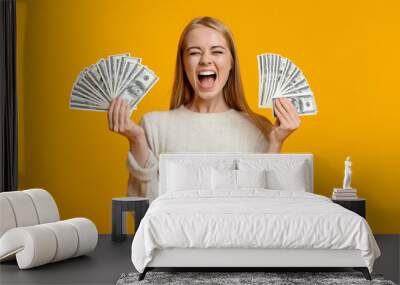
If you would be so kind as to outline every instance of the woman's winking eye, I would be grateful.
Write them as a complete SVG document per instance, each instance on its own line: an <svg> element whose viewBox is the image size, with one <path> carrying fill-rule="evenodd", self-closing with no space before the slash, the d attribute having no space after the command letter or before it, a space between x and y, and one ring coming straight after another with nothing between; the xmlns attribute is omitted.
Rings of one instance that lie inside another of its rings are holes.
<svg viewBox="0 0 400 285"><path fill-rule="evenodd" d="M222 50L218 50L216 51L212 51L212 54L219 55L219 54L223 54L224 52ZM198 51L192 51L188 53L190 54L188 55L199 55L202 53Z"/></svg>
<svg viewBox="0 0 400 285"><path fill-rule="evenodd" d="M188 52L188 53L190 56L194 55L198 55L202 54L202 51L197 49L191 48L190 48ZM216 49L212 48L211 50L211 54L216 55L224 54L224 49L221 49L219 46L218 49Z"/></svg>

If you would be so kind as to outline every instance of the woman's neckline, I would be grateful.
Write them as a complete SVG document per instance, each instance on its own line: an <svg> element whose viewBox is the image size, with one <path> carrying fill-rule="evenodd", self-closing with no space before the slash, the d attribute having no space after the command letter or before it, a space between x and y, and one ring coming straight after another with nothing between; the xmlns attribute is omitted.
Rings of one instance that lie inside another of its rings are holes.
<svg viewBox="0 0 400 285"><path fill-rule="evenodd" d="M224 116L228 114L235 113L236 110L232 108L229 109L225 111L219 112L201 112L193 111L189 109L185 106L182 104L179 108L183 111L187 113L191 114L195 116Z"/></svg>

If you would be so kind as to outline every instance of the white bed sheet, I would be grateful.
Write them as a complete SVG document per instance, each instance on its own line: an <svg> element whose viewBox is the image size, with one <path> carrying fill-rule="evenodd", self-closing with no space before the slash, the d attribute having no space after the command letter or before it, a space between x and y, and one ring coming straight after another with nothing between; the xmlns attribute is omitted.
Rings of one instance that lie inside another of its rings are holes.
<svg viewBox="0 0 400 285"><path fill-rule="evenodd" d="M132 245L132 261L136 269L141 273L152 259L155 249L176 248L269 248L280 249L284 248L293 249L358 249L371 273L374 261L380 255L380 251L366 221L360 216L334 203L326 197L306 192L259 189L242 189L238 191L232 191L228 190L215 192L211 191L190 190L175 192L168 192L154 200L137 230Z"/></svg>

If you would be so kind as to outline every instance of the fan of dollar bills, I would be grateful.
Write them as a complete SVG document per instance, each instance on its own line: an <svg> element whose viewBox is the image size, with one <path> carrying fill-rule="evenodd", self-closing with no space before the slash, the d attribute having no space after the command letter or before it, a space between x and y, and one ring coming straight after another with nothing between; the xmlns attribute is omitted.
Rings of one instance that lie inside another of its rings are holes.
<svg viewBox="0 0 400 285"><path fill-rule="evenodd" d="M149 68L141 64L141 58L131 57L129 53L112 55L105 59L101 59L96 63L81 71L76 80L73 86L70 99L70 108L75 109L107 112L111 102L114 98L121 96L129 104L130 112L136 109L138 104L159 79Z"/></svg>
<svg viewBox="0 0 400 285"><path fill-rule="evenodd" d="M282 97L289 99L295 107L299 115L312 115L317 113L317 108L313 94L307 81L301 70L292 62L288 59L282 56L276 54L266 53L266 54L257 55L259 72L259 108L274 108L273 103L274 99Z"/></svg>

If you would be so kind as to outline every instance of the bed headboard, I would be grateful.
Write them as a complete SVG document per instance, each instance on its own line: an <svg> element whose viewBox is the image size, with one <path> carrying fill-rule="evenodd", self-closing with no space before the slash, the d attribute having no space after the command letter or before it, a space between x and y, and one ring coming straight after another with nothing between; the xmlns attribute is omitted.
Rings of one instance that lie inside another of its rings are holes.
<svg viewBox="0 0 400 285"><path fill-rule="evenodd" d="M253 153L168 153L166 154L160 154L159 163L159 195L165 193L166 189L165 190L167 171L168 163L173 162L185 165L203 165L217 166L223 164L231 164L236 166L237 161L241 159L249 160L267 160L272 162L275 160L291 162L292 161L304 161L308 167L308 177L306 178L309 182L309 189L306 189L307 192L314 192L314 179L313 154L275 154Z"/></svg>

